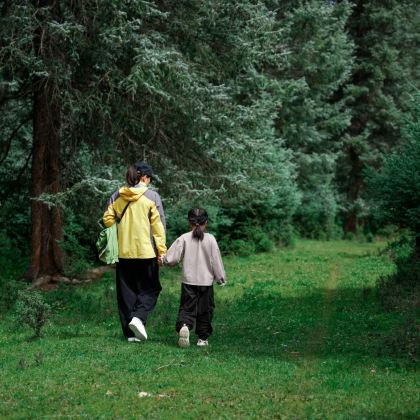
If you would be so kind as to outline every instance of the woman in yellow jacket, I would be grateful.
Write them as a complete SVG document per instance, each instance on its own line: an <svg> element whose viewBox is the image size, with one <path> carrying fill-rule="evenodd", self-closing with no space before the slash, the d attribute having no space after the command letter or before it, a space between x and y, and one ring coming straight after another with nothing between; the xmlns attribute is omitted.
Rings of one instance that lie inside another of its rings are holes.
<svg viewBox="0 0 420 420"><path fill-rule="evenodd" d="M104 224L108 227L120 219L118 230L119 260L116 271L117 298L120 318L123 332L128 341L147 340L147 335L145 327L148 316L155 306L161 290L157 257L166 254L165 219L161 199L158 193L147 188L153 177L152 169L146 162L138 162L128 168L126 179L128 185L119 189L110 199L103 217Z"/></svg>

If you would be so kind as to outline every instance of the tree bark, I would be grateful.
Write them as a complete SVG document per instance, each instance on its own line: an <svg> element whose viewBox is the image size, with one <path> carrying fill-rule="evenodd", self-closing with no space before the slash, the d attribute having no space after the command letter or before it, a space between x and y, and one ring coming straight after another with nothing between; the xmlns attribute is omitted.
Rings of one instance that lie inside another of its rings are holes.
<svg viewBox="0 0 420 420"><path fill-rule="evenodd" d="M56 207L49 207L37 199L41 194L46 193L52 194L60 191L60 170L59 166L60 156L60 109L54 98L54 89L47 79L39 83L34 95L32 178L32 188L31 217L32 225L31 248L31 258L29 276L31 280L35 281L37 277L48 275L54 275L62 273L63 265L62 261L63 255L60 245L62 238L62 221L60 209Z"/></svg>
<svg viewBox="0 0 420 420"><path fill-rule="evenodd" d="M359 196L360 191L362 187L363 183L362 173L363 167L359 156L352 146L349 149L349 161L351 165L351 170L350 170L347 188L347 198L350 203L355 203ZM363 224L363 220L358 219L357 210L353 208L347 216L346 219L344 229L345 232L357 233L357 227Z"/></svg>
<svg viewBox="0 0 420 420"><path fill-rule="evenodd" d="M43 193L53 194L60 191L60 142L61 114L60 105L53 77L46 76L35 80L33 84L34 97L33 102L33 134L31 202L31 220L32 224L31 245L31 256L30 265L27 276L32 282L36 282L37 278L62 274L63 269L63 253L60 246L62 238L62 218L60 209L56 206L50 207L36 199ZM48 73L48 65L50 61L51 47L46 27L41 24L34 32L34 48L36 54L43 62ZM34 2L37 7L54 7L55 2L51 0L39 0Z"/></svg>

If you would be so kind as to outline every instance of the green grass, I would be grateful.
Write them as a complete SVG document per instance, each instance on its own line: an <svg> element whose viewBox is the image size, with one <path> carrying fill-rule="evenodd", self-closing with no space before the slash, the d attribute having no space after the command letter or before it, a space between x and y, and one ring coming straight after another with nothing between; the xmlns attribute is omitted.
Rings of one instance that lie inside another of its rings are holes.
<svg viewBox="0 0 420 420"><path fill-rule="evenodd" d="M176 348L177 338L174 329L179 296L179 271L166 269L162 273L163 292L148 325L149 341L139 344L129 344L122 339L117 315L114 280L111 275L98 282L78 287L62 286L46 294L48 301L54 305L54 316L42 339L32 340L29 329L15 327L11 313L5 315L0 323L0 418L12 419L67 418L265 418L352 419L415 418L420 416L419 377L414 362L387 345L390 335L403 321L401 313L384 312L373 288L379 276L392 272L394 266L378 252L380 245L351 242L327 242L301 241L293 248L247 258L232 257L224 259L229 282L225 288L216 287L216 305L213 334L209 348ZM137 395L142 391L150 394L142 398Z"/></svg>

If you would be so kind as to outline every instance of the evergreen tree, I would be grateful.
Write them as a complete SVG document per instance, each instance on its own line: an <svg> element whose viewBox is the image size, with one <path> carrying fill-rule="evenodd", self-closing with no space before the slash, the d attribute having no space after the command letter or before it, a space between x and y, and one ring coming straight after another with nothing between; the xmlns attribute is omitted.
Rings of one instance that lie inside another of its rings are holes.
<svg viewBox="0 0 420 420"><path fill-rule="evenodd" d="M414 117L402 127L403 143L393 151L391 155L386 157L382 168L375 172L372 168L368 173L368 184L374 207L375 213L382 223L391 223L402 228L409 228L415 237L416 253L417 262L420 258L420 132L420 94L416 96Z"/></svg>
<svg viewBox="0 0 420 420"><path fill-rule="evenodd" d="M347 1L335 6L332 2L315 0L302 2L272 2L271 6L276 8L278 16L278 29L281 35L281 48L280 61L276 76L280 81L276 126L278 135L285 140L287 147L293 150L293 158L298 170L298 184L303 196L295 218L295 222L301 234L314 237L331 236L334 232L338 207L335 178L337 156L342 146L342 135L349 125L350 117L343 100L338 94L351 74L353 46L346 32L345 26L351 9Z"/></svg>
<svg viewBox="0 0 420 420"><path fill-rule="evenodd" d="M216 1L203 3L195 1L173 3L163 2L83 2L64 4L52 0L31 3L15 1L4 5L1 23L1 61L2 111L6 111L8 124L3 128L10 136L22 123L28 133L32 130L32 193L32 257L30 278L59 274L63 269L60 241L62 237L61 213L55 204L67 199L60 191L77 191L66 204L67 223L89 227L101 211L97 207L98 196L109 193L102 182L122 172L121 167L139 158L147 158L162 176L164 196L171 198L173 203L183 199L208 197L218 204L228 197L239 199L239 205L252 206L249 199L266 192L283 212L286 225L290 219L297 201L292 165L287 161L287 153L274 134L273 123L275 114L269 79L261 71L275 40L270 38L275 18L261 3L243 2L239 5ZM22 120L15 126L11 115L17 107L22 108ZM28 115L32 115L32 124L28 123Z"/></svg>
<svg viewBox="0 0 420 420"><path fill-rule="evenodd" d="M409 94L419 82L418 51L419 39L418 28L420 24L418 3L414 1L401 2L392 0L386 1L354 1L353 12L349 20L348 28L355 45L356 60L351 82L346 88L345 92L352 115L351 125L348 130L338 168L338 180L343 198L345 230L353 232L363 227L367 214L362 195L364 188L363 169L368 166L379 167L387 153L395 146L401 136L400 131L404 113L409 111Z"/></svg>

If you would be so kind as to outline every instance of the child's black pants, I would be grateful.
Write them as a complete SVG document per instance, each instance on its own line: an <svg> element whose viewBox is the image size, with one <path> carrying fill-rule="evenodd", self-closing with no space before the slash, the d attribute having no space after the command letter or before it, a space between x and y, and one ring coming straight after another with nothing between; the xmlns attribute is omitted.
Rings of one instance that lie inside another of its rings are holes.
<svg viewBox="0 0 420 420"><path fill-rule="evenodd" d="M159 279L159 267L155 258L150 259L119 259L116 271L116 286L118 307L122 329L125 337L134 337L134 333L129 329L128 325L133 317L137 317L146 325L148 316L155 306L159 295L162 289Z"/></svg>
<svg viewBox="0 0 420 420"><path fill-rule="evenodd" d="M191 331L195 325L195 332L200 339L205 340L210 336L213 330L211 324L215 305L214 302L214 295L213 286L203 286L191 285L182 283L181 290L181 298L176 326L176 331L179 332L183 325L186 324Z"/></svg>

